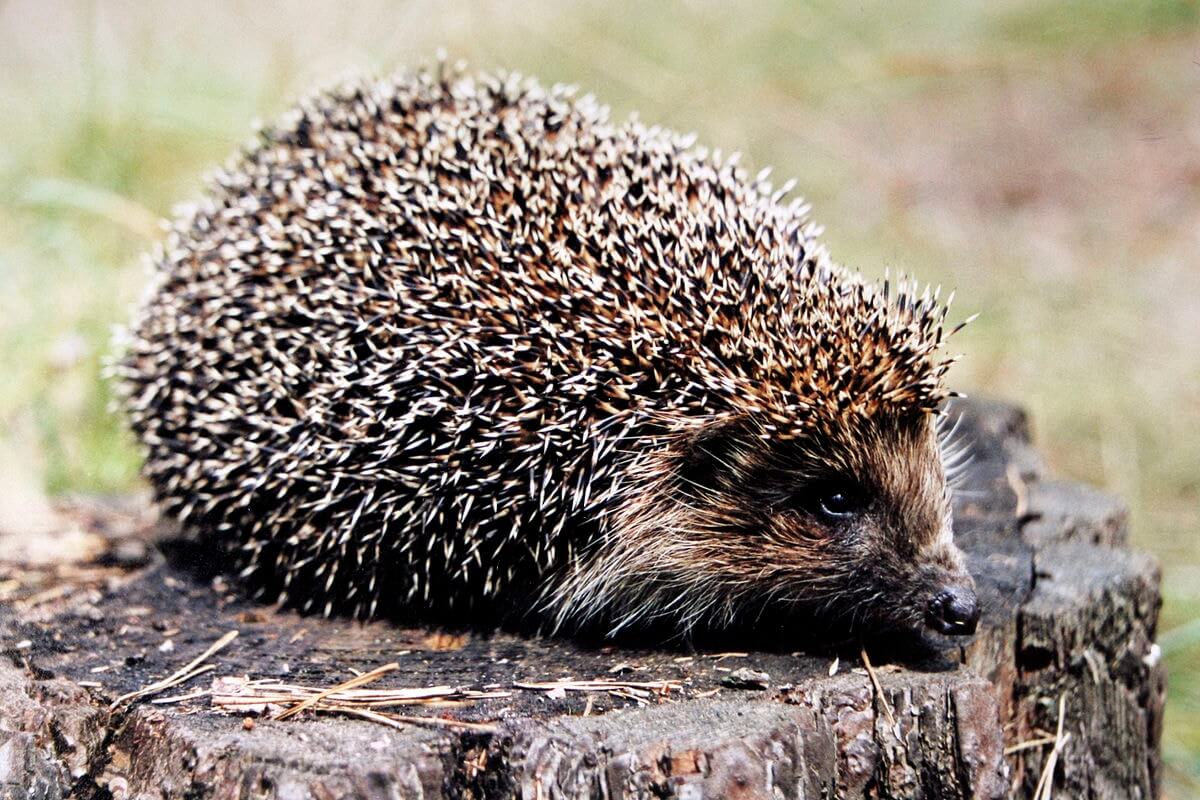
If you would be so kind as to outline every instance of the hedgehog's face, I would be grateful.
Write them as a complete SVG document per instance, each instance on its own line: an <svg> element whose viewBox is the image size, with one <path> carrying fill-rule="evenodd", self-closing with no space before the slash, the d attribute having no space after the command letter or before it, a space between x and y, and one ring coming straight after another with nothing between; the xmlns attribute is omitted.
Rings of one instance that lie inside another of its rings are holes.
<svg viewBox="0 0 1200 800"><path fill-rule="evenodd" d="M762 511L759 538L764 552L773 565L772 592L782 599L791 599L833 626L863 629L929 627L943 634L963 635L975 632L979 609L972 579L953 540L947 478L933 418L926 413L903 418L879 418L793 442L770 443L742 452L749 461L755 449L760 453L757 476L748 475L744 497L756 499Z"/></svg>
<svg viewBox="0 0 1200 800"><path fill-rule="evenodd" d="M568 615L603 616L612 628L652 621L672 623L685 629L750 626L763 619L820 623L832 633L929 627L944 634L974 633L979 614L973 582L953 541L946 476L932 414L904 418L879 418L800 439L769 439L748 419L716 425L691 437L663 471L668 478L618 511L609 544L591 565L566 582L558 594Z"/></svg>

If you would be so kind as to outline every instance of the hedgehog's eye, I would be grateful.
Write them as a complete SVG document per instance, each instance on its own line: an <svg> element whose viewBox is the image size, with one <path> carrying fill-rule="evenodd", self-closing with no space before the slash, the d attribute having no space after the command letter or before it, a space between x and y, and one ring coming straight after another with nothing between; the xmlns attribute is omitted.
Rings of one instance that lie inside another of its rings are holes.
<svg viewBox="0 0 1200 800"><path fill-rule="evenodd" d="M824 514L835 517L843 517L857 512L861 507L859 500L851 490L840 488L823 493L819 498L820 509Z"/></svg>
<svg viewBox="0 0 1200 800"><path fill-rule="evenodd" d="M840 522L864 510L866 503L863 493L849 483L823 483L807 487L797 498L797 504L803 511L829 522Z"/></svg>

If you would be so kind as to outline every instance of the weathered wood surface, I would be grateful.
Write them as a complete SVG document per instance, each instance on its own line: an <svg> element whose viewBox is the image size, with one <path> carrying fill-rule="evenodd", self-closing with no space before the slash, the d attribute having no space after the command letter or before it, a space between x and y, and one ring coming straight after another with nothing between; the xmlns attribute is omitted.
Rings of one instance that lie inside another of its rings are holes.
<svg viewBox="0 0 1200 800"><path fill-rule="evenodd" d="M978 578L986 616L975 640L935 658L873 648L880 697L854 649L843 652L832 676L833 654L750 653L741 655L599 648L505 635L456 637L429 631L308 618L247 602L221 580L202 579L159 556L148 519L120 511L75 512L75 530L31 540L11 531L0 540L0 649L0 798L394 798L425 797L937 798L1031 796L1055 745L1041 741L1063 721L1054 779L1055 797L1137 798L1157 795L1164 673L1153 644L1159 603L1157 567L1151 559L1126 548L1126 514L1119 502L1089 489L1045 478L1020 412L1002 405L973 403L961 406L976 455L956 504L956 528ZM391 661L402 665L378 686L499 686L512 694L454 707L418 708L405 713L495 724L493 732L421 725L398 729L365 720L307 714L281 721L221 713L204 697L159 706L145 700L106 710L113 698L168 675L234 628L241 636L211 661L218 668L166 694L205 689L214 676L284 677L292 683L328 686ZM681 690L644 699L513 689L513 682L615 676L641 681L679 680ZM747 667L770 675L766 689L731 688L731 670Z"/></svg>

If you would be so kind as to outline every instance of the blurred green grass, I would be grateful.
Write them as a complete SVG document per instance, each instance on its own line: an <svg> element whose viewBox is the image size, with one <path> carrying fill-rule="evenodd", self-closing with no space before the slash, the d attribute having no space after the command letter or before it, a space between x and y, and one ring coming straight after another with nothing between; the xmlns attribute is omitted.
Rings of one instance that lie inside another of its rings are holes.
<svg viewBox="0 0 1200 800"><path fill-rule="evenodd" d="M749 162L799 179L836 259L872 274L899 269L958 288L958 315L983 312L954 342L967 355L952 377L959 387L1017 399L1032 411L1041 445L1057 471L1117 491L1131 503L1137 544L1158 554L1165 566L1164 646L1172 676L1165 745L1173 796L1190 796L1200 782L1200 541L1200 130L1200 4L1181 0L965 4L815 3L440 3L426 2L153 4L8 0L0 9L0 269L0 430L5 462L49 493L123 491L136 484L137 457L99 375L113 326L124 321L145 279L138 260L155 239L152 221L197 193L201 175L248 138L255 116L271 117L299 92L351 69L379 69L430 58L439 46L479 67L505 67L584 87L625 114L699 133L709 145L745 151Z"/></svg>

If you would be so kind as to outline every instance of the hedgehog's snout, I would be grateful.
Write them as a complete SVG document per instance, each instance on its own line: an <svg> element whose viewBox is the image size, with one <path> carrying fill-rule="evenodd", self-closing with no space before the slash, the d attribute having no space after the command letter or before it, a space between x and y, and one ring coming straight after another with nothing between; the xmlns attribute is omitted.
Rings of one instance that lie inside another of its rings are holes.
<svg viewBox="0 0 1200 800"><path fill-rule="evenodd" d="M930 564L923 571L922 583L927 594L924 603L924 621L929 628L941 634L956 636L967 636L975 633L981 616L981 610L973 578L967 570L962 552L948 541L951 535L948 528L943 532L947 541L942 546L935 548Z"/></svg>
<svg viewBox="0 0 1200 800"><path fill-rule="evenodd" d="M981 613L977 595L972 588L964 586L948 586L937 592L929 601L926 612L926 621L929 626L940 633L950 635L969 635L975 632Z"/></svg>

